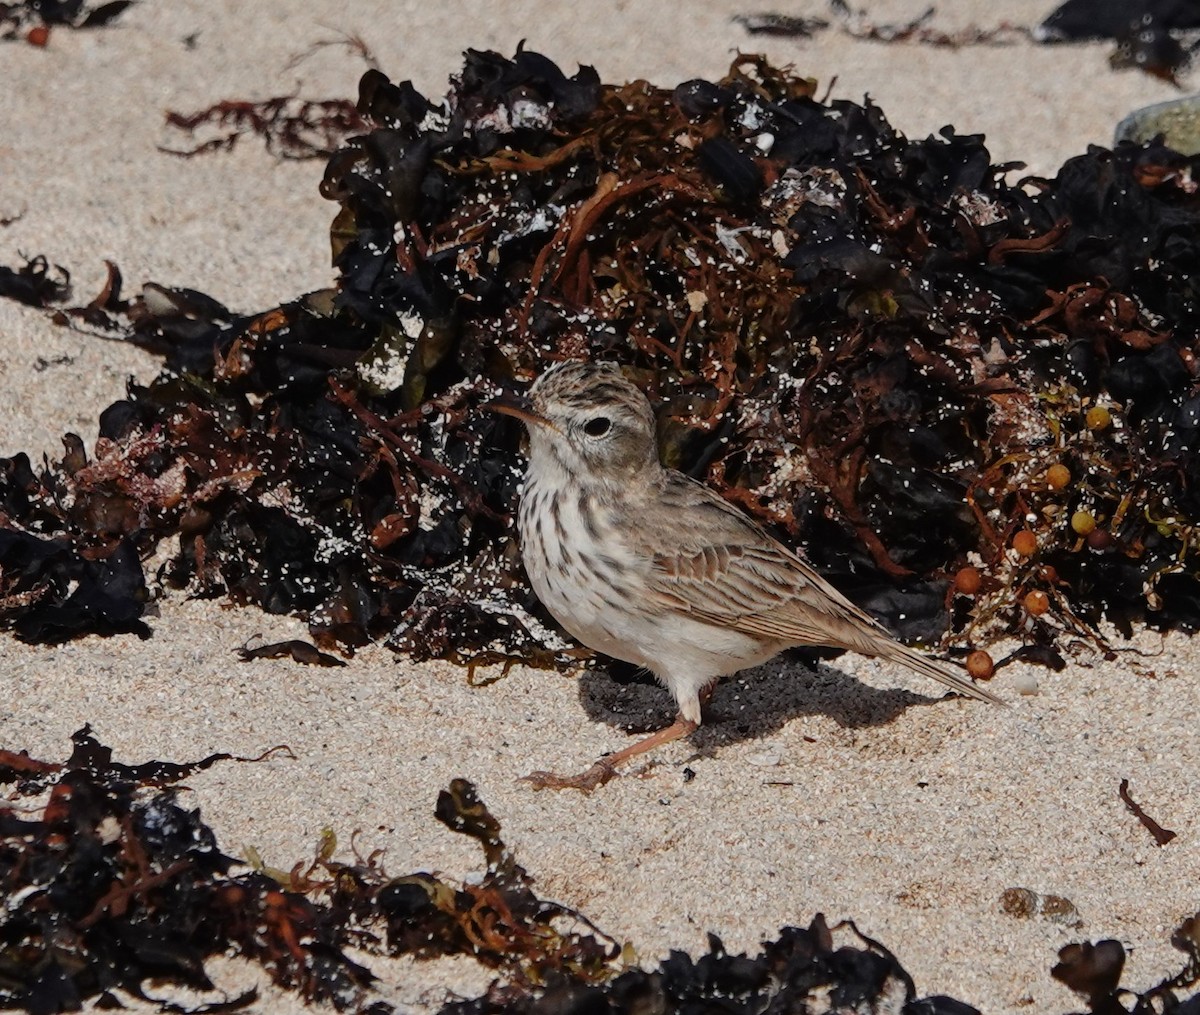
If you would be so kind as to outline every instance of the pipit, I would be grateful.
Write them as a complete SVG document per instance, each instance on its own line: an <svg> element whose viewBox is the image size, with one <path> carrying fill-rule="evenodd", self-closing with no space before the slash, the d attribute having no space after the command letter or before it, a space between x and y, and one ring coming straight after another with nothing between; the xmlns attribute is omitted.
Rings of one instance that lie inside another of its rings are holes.
<svg viewBox="0 0 1200 1015"><path fill-rule="evenodd" d="M764 662L790 646L829 646L898 662L979 701L1002 703L995 696L903 644L831 586L808 563L707 487L659 463L654 415L647 397L613 365L570 362L553 366L532 385L526 406L492 402L493 409L523 420L529 433L529 455L518 519L523 561L536 595L567 632L592 650L648 669L672 694L680 712L672 725L599 761L576 777L536 771L526 778L538 787L591 790L611 780L622 762L696 731L702 720L701 708L721 677Z"/></svg>

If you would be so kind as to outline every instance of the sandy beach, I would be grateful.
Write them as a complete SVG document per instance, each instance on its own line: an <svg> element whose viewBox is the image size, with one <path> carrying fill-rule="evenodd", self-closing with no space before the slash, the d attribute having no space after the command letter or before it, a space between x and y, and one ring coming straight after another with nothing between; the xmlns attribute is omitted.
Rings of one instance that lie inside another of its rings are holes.
<svg viewBox="0 0 1200 1015"><path fill-rule="evenodd" d="M285 742L296 758L217 766L188 780L187 805L200 807L228 853L250 847L281 869L310 856L324 827L366 852L384 848L389 872L432 870L463 878L482 865L475 845L432 820L435 796L455 776L472 779L542 894L579 910L650 963L672 948L702 949L711 930L733 951L751 950L785 925L848 918L894 951L923 994L949 994L990 1013L1074 1011L1083 1003L1048 974L1067 941L1116 937L1129 952L1125 984L1142 989L1180 970L1184 959L1168 942L1173 927L1200 909L1200 761L1196 646L1186 636L1141 633L1110 662L1080 648L1062 673L1011 665L993 683L1007 710L939 696L940 689L894 667L847 655L813 669L781 660L723 683L712 704L716 721L656 754L652 767L591 794L535 792L516 779L532 769L574 769L629 742L623 727L665 725L672 713L665 691L609 679L516 668L487 686L471 686L465 670L445 663L416 664L372 646L336 670L273 660L239 663L235 650L257 634L272 642L308 634L300 621L169 593L151 611L152 638L90 638L49 648L1 640L0 748L61 760L84 723L123 760L189 759L220 751L249 756ZM521 40L572 70L591 63L607 83L644 77L660 85L723 74L738 48L792 64L840 98L872 98L905 134L985 133L995 162L1023 161L1031 173L1052 175L1065 159L1111 140L1114 125L1132 109L1181 94L1164 80L1108 69L1106 44L1048 47L1028 43L957 50L855 41L831 29L811 41L749 36L730 19L747 10L729 1L572 5L385 2L136 4L108 29L53 32L46 48L8 42L0 75L0 219L0 263L40 254L69 269L79 303L101 288L105 258L118 264L131 291L147 280L201 290L242 311L261 310L331 283L328 228L336 208L317 194L324 162L277 160L249 137L231 151L183 160L158 150L187 140L163 127L163 111L200 109L222 99L354 97L364 62L344 46L311 47L344 34L362 36L387 74L439 98L467 47L511 54ZM127 377L153 378L158 361L137 349L55 326L44 314L0 300L0 454L58 455L66 430L94 441L98 412L123 394ZM490 975L467 961L374 963L387 1000L422 1009L483 990ZM962 0L936 19L938 26L1035 24L1056 5L1032 0ZM1070 899L1083 925L1004 914L999 898L1013 886ZM257 1011L308 1011L292 996L267 990L263 970L231 962L220 971L225 989L265 988ZM1142 807L1179 836L1161 849L1117 796L1123 778ZM911 19L925 3L871 3L876 21ZM794 14L827 13L812 0Z"/></svg>

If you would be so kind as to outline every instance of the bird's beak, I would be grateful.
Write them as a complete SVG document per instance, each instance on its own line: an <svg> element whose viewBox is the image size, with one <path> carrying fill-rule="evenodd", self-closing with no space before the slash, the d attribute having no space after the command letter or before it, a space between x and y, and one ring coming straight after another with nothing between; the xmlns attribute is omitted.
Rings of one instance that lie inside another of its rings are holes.
<svg viewBox="0 0 1200 1015"><path fill-rule="evenodd" d="M527 399L514 397L491 401L483 405L484 409L522 420L529 427L536 425L554 429L558 429L548 419L534 411Z"/></svg>

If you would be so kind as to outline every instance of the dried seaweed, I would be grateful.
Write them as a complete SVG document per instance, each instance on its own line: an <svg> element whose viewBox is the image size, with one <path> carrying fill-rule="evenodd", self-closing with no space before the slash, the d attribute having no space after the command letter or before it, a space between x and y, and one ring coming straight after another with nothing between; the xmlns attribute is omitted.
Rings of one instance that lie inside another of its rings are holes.
<svg viewBox="0 0 1200 1015"><path fill-rule="evenodd" d="M807 18L788 15L775 12L757 12L748 14L734 16L733 21L741 25L751 35L769 35L793 38L807 38L813 36L816 32L828 27L828 22L820 18Z"/></svg>
<svg viewBox="0 0 1200 1015"><path fill-rule="evenodd" d="M1010 45L1031 38L1030 29L1005 22L987 28L971 25L951 31L941 30L930 24L937 10L933 6L908 21L893 23L875 21L866 9L854 9L844 0L832 0L829 4L837 30L854 39L882 43L906 43L953 49L974 46ZM796 38L808 38L829 27L830 22L820 18L801 18L771 11L764 11L737 16L732 19L752 35L764 34Z"/></svg>
<svg viewBox="0 0 1200 1015"><path fill-rule="evenodd" d="M1129 783L1128 779L1122 779L1118 788L1118 795L1127 808L1150 833L1158 846L1163 847L1176 838L1178 833L1165 828L1147 814L1143 808L1133 800L1129 792Z"/></svg>
<svg viewBox="0 0 1200 1015"><path fill-rule="evenodd" d="M376 856L348 864L333 860L337 840L327 834L314 860L285 873L248 869L222 852L198 811L181 808L174 785L189 775L224 760L261 761L285 747L249 760L220 754L192 763L151 762L134 766L117 763L86 727L74 736L74 751L66 763L51 763L0 750L0 784L12 788L0 807L0 1006L39 1013L76 1010L81 1002L120 990L142 998L149 980L210 991L205 960L231 952L257 962L274 982L315 1002L328 1002L340 1010L364 1008L375 977L348 954L353 947L375 955L465 954L502 973L507 989L518 995L558 976L582 985L612 977L619 948L576 912L536 898L531 880L499 839L499 826L461 779L440 795L436 815L447 826L479 840L489 864L481 879L458 886L428 874L389 878ZM255 1000L254 990L223 1004L237 1009Z"/></svg>
<svg viewBox="0 0 1200 1015"><path fill-rule="evenodd" d="M82 0L14 0L0 3L0 40L23 38L31 44L41 46L47 45L50 28L88 29L108 25L137 0L110 0L96 5Z"/></svg>
<svg viewBox="0 0 1200 1015"><path fill-rule="evenodd" d="M250 661L267 658L289 658L298 663L328 667L340 667L346 665L344 661L335 656L320 651L314 646L301 640L290 640L254 646L244 645L238 651L239 658L243 661Z"/></svg>
<svg viewBox="0 0 1200 1015"><path fill-rule="evenodd" d="M332 38L317 40L303 51L289 59L282 68L286 71L294 70L305 61L321 51L331 48L341 48L358 57L370 68L380 69L378 61L370 47L361 35L339 31L331 28L334 33Z"/></svg>
<svg viewBox="0 0 1200 1015"><path fill-rule="evenodd" d="M1068 944L1059 951L1059 961L1051 970L1051 975L1085 998L1091 1015L1150 1015L1161 1012L1185 1014L1200 1010L1200 993L1181 1001L1179 994L1200 982L1200 913L1181 922L1172 934L1171 944L1187 956L1187 962L1180 972L1142 992L1120 986L1125 959L1125 950L1121 943L1113 939Z"/></svg>
<svg viewBox="0 0 1200 1015"><path fill-rule="evenodd" d="M18 269L0 265L0 296L36 307L46 307L66 299L70 293L70 274L59 265L51 265L44 256L39 255L26 260Z"/></svg>
<svg viewBox="0 0 1200 1015"><path fill-rule="evenodd" d="M952 31L938 29L929 23L935 14L935 7L930 7L920 15L906 22L894 23L882 23L875 21L865 9L853 10L845 0L831 0L831 7L841 20L840 27L844 33L854 38L876 42L893 43L914 43L941 48L956 49L969 46L990 45L1008 45L1030 38L1030 29L1005 22L993 27L983 28L973 25Z"/></svg>
<svg viewBox="0 0 1200 1015"><path fill-rule="evenodd" d="M203 959L236 943L248 954L266 959L271 942L256 942L254 927L244 926L246 914L234 905L237 882L223 880L233 861L218 851L210 830L200 822L198 812L182 810L169 786L222 760L246 760L219 753L189 764L150 762L133 766L119 764L85 727L73 736L74 752L64 764L41 762L24 755L0 751L0 784L12 787L0 811L0 1006L38 1013L77 1010L82 1000L119 988L141 997L145 980L162 978L201 989L211 986L203 971Z"/></svg>
<svg viewBox="0 0 1200 1015"><path fill-rule="evenodd" d="M957 50L965 47L1010 45L1031 39L1046 43L1060 43L1094 39L1114 39L1117 44L1108 61L1114 69L1135 68L1178 85L1178 75L1189 67L1200 18L1190 3L1165 0L1069 0L1034 28L1004 22L987 28L972 24L953 30L942 30L931 23L937 10L933 6L906 22L877 22L866 9L854 9L844 0L829 0L837 30L854 39L880 43L916 44ZM809 38L831 26L825 19L797 17L765 10L733 17L749 34Z"/></svg>
<svg viewBox="0 0 1200 1015"><path fill-rule="evenodd" d="M1194 283L1200 228L1195 161L1157 145L1088 149L1051 179L1012 180L975 135L903 138L874 105L814 100L815 83L743 54L720 82L603 85L589 67L569 77L543 56L473 52L440 105L373 69L362 76L357 113L372 125L328 159L322 193L341 207L331 232L338 283L261 314L242 315L199 293L150 285L124 298L117 272L88 306L54 310L62 324L135 342L165 357L164 374L104 411L93 458L72 438L65 459L36 472L21 455L0 463L0 524L38 563L3 563L0 618L33 640L113 624L65 601L78 576L128 546L144 557L169 535L181 546L159 576L166 583L304 616L321 650L384 639L401 652L468 662L572 663L579 655L547 622L520 569L512 525L520 475L519 428L478 408L564 357L589 356L619 361L658 405L663 459L708 483L810 557L832 581L910 640L948 639L965 650L1000 633L1018 634L1028 657L1058 665L1064 635L1098 644L1097 622L1200 627L1197 336L1200 314ZM22 619L51 609L54 626Z"/></svg>
<svg viewBox="0 0 1200 1015"><path fill-rule="evenodd" d="M459 884L429 873L390 876L379 852L337 861L337 836L326 830L312 859L283 870L267 867L253 850L245 864L225 854L197 809L185 809L178 801L181 780L223 761L261 762L288 748L275 748L254 759L215 754L196 762L120 764L86 727L73 736L74 750L65 764L0 750L0 984L0 1007L40 1013L74 1010L86 1000L118 1005L120 992L150 1000L149 984L185 986L213 998L205 963L216 955L237 954L255 963L280 987L340 1010L392 1011L376 992L394 968L376 961L374 974L351 954L376 957L466 955L496 973L484 996L445 1007L452 1013L652 1010L678 1013L712 1007L749 1013L774 1011L895 1010L910 1015L969 1015L977 1010L950 997L918 997L913 981L890 951L846 921L830 929L819 913L806 928L786 927L755 956L729 954L715 934L697 958L677 950L655 967L638 967L631 953L573 909L538 898L533 879L504 844L499 823L466 780L455 780L438 797L434 816L447 827L477 840L487 863L483 872ZM1053 975L1087 997L1095 1015L1172 1010L1178 993L1200 980L1199 919L1179 926L1171 941L1190 957L1185 970L1141 995L1119 987L1125 952L1116 941L1065 947ZM254 989L234 997L215 997L194 1011L233 1011L254 1003ZM1121 1008L1118 1001L1133 995L1142 1007Z"/></svg>
<svg viewBox="0 0 1200 1015"><path fill-rule="evenodd" d="M281 96L261 101L225 100L191 113L168 111L165 116L167 125L193 136L202 131L218 132L187 149L176 149L160 146L159 151L187 158L207 152L232 150L243 136L252 135L262 138L268 151L281 158L302 159L330 156L351 132L364 129L366 125L351 101L342 99L307 100L292 96Z"/></svg>
<svg viewBox="0 0 1200 1015"><path fill-rule="evenodd" d="M911 1015L970 1015L978 1010L945 996L919 998L911 978L890 951L846 921L831 928L818 913L807 928L785 927L755 955L729 954L715 934L696 958L677 950L656 966L638 967L631 953L579 913L536 896L532 878L503 844L500 825L465 780L456 780L438 796L435 815L445 826L479 841L487 865L483 872L459 884L425 872L391 877L378 853L339 862L334 833L325 832L312 859L285 871L268 867L251 851L249 866L225 855L198 811L178 804L179 780L222 761L263 761L282 747L251 760L220 753L192 763L122 764L84 728L75 735L73 755L63 764L0 750L0 874L0 1006L40 1013L74 1010L88 999L115 1006L123 993L153 1001L150 984L188 987L211 999L193 1011L231 1011L253 1005L257 991L215 998L205 963L218 954L238 954L257 964L278 986L339 1010L392 1011L376 989L396 968L376 961L374 975L353 957L466 955L496 973L483 997L447 1004L446 1013L656 1010L670 1013L718 1008L756 1014L771 1011L892 1010ZM1120 952L1105 978L1091 971L1093 965L1065 954L1056 976L1099 999L1114 995L1123 958ZM1196 958L1192 923L1178 929L1175 943ZM1154 989L1158 998L1189 984L1188 971ZM1072 946L1086 959L1091 945Z"/></svg>
<svg viewBox="0 0 1200 1015"><path fill-rule="evenodd" d="M1035 38L1045 42L1060 42L1110 38L1117 44L1109 59L1110 65L1117 69L1132 67L1179 85L1177 75L1190 66L1195 29L1200 28L1200 15L1194 5L1173 0L1068 0L1050 14L1034 31Z"/></svg>
<svg viewBox="0 0 1200 1015"><path fill-rule="evenodd" d="M770 1012L895 1011L908 1015L978 1015L978 1009L943 995L918 998L911 978L886 947L860 933L850 920L831 928L819 913L807 928L786 927L755 956L729 954L716 934L708 934L709 951L696 958L676 949L656 970L631 969L602 985L588 985L570 977L547 983L539 997L522 996L494 986L487 996L443 1009L455 1015L499 1015L503 1013L590 1012L687 1012L716 1011L763 1015Z"/></svg>
<svg viewBox="0 0 1200 1015"><path fill-rule="evenodd" d="M1119 39L1135 23L1145 24L1156 23L1175 32L1200 28L1200 13L1194 5L1173 0L1067 0L1042 21L1041 30L1051 40Z"/></svg>

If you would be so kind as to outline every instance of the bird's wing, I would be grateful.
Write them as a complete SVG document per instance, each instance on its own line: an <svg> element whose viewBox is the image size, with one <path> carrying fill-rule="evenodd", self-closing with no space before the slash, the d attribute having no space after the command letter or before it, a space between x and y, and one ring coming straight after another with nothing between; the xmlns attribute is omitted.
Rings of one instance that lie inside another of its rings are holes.
<svg viewBox="0 0 1200 1015"><path fill-rule="evenodd" d="M684 611L703 621L788 645L822 645L843 648L901 663L971 698L999 704L1003 701L959 674L897 641L869 615L849 601L805 562L710 490L677 473L667 471L653 507L647 511L637 534L627 533L638 555L649 562L649 593L665 607Z"/></svg>
<svg viewBox="0 0 1200 1015"><path fill-rule="evenodd" d="M645 535L639 553L652 560L649 576L653 595L665 605L687 611L699 619L769 639L796 644L819 644L879 652L868 648L878 636L890 640L873 619L838 592L805 561L781 545L747 517L705 487L677 473L667 472L655 514L661 522L644 527Z"/></svg>

